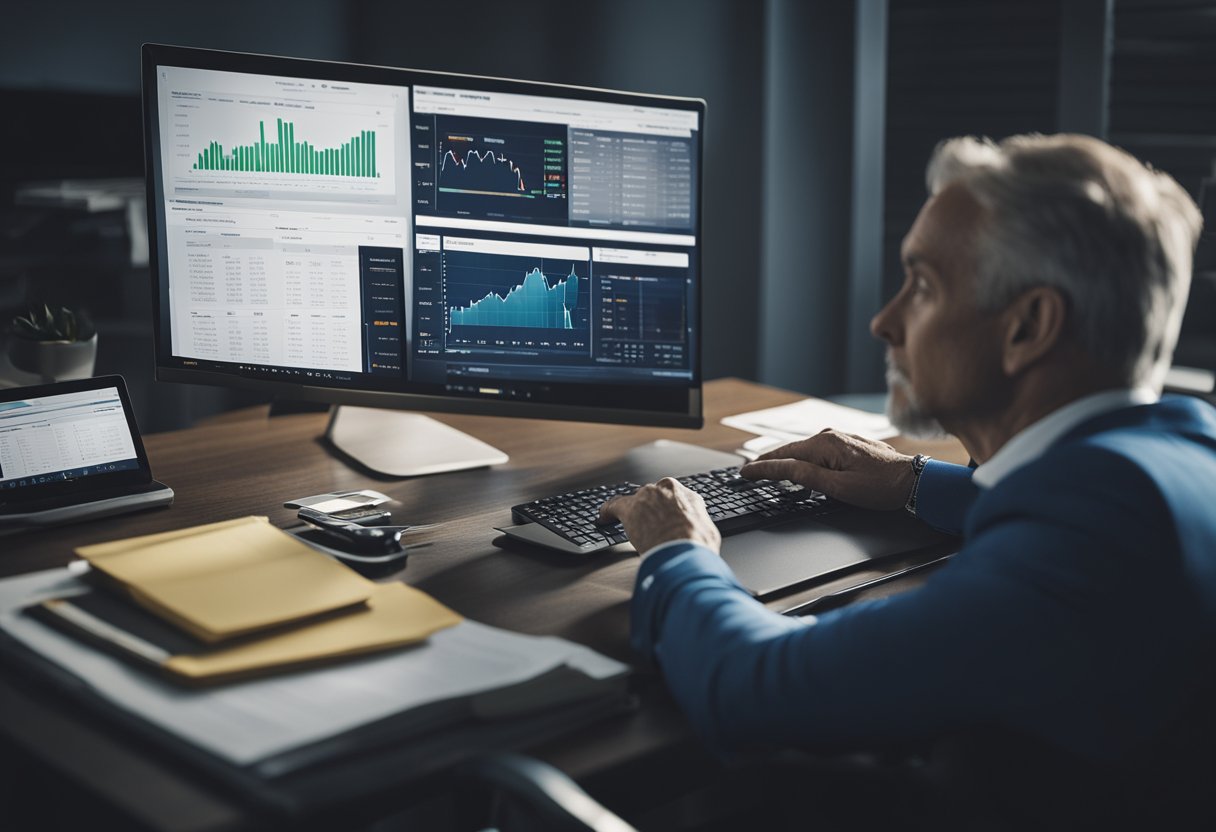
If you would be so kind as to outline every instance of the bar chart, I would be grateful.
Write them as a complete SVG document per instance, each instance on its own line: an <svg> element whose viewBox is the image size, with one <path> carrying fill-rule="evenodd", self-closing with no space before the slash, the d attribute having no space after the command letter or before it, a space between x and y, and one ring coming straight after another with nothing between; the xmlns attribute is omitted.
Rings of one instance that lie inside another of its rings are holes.
<svg viewBox="0 0 1216 832"><path fill-rule="evenodd" d="M157 102L163 115L160 126L168 195L185 198L211 198L267 201L282 200L312 202L336 199L400 208L399 175L408 163L408 150L400 145L408 99L407 91L399 87L164 67Z"/></svg>
<svg viewBox="0 0 1216 832"><path fill-rule="evenodd" d="M259 121L256 141L227 149L218 141L211 141L198 153L193 170L280 173L375 178L379 177L376 152L377 134L375 130L362 130L337 147L320 147L305 139L295 137L295 123L276 117L268 142L266 120Z"/></svg>

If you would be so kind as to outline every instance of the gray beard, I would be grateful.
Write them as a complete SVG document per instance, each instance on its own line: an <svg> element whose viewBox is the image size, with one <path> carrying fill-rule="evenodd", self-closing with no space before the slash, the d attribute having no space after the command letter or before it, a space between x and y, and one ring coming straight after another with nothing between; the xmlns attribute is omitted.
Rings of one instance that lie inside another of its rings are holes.
<svg viewBox="0 0 1216 832"><path fill-rule="evenodd" d="M908 379L899 369L894 366L888 355L887 362L886 379L888 387L888 393L885 410L888 419L901 434L910 438L924 440L939 439L948 435L940 423L923 409L915 397Z"/></svg>

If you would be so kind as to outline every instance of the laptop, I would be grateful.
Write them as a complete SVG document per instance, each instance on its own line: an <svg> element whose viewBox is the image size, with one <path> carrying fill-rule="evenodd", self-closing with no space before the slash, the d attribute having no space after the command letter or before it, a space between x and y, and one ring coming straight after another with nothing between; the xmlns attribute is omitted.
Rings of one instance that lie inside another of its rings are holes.
<svg viewBox="0 0 1216 832"><path fill-rule="evenodd" d="M174 496L172 489L153 478L123 377L112 375L57 383L0 390L0 530L53 525L170 504Z"/></svg>

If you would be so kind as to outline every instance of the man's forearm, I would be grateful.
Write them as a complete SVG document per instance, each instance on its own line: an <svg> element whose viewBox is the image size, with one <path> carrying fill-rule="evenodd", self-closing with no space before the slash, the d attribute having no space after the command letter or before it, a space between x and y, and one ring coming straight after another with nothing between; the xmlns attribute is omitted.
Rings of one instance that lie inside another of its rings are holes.
<svg viewBox="0 0 1216 832"><path fill-rule="evenodd" d="M766 737L754 735L754 720L740 718L745 711L764 706L774 727L798 716L781 712L793 708L799 697L772 669L759 669L771 659L773 639L806 630L813 621L774 616L749 596L718 556L706 548L687 543L665 547L643 562L632 606L634 648L661 665L669 687L698 731L714 749L724 750L737 746L739 738L727 733L728 727L748 725L749 740L765 743Z"/></svg>

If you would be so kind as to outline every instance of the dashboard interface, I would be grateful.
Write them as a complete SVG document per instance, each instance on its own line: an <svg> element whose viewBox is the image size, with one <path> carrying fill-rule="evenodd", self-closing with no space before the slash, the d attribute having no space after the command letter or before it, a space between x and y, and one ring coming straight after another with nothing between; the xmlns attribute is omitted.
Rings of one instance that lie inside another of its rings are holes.
<svg viewBox="0 0 1216 832"><path fill-rule="evenodd" d="M159 355L174 366L324 387L603 407L637 406L639 387L648 407L687 412L689 388L698 385L698 194L701 112L580 97L561 87L539 95L501 90L504 84L437 75L426 83L386 84L157 65L157 193L161 224Z"/></svg>
<svg viewBox="0 0 1216 832"><path fill-rule="evenodd" d="M111 387L0 402L0 500L33 487L124 471L136 471L142 466L117 387Z"/></svg>

